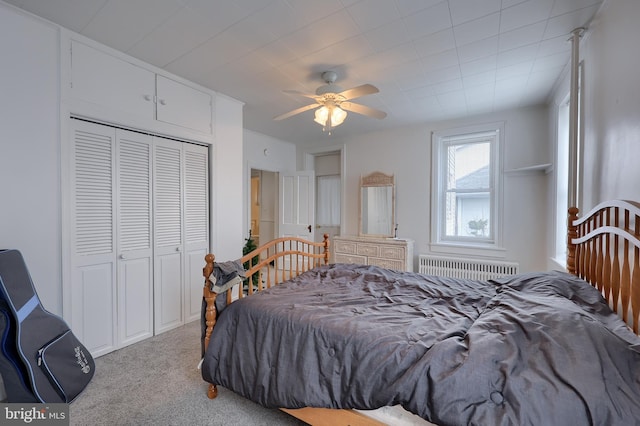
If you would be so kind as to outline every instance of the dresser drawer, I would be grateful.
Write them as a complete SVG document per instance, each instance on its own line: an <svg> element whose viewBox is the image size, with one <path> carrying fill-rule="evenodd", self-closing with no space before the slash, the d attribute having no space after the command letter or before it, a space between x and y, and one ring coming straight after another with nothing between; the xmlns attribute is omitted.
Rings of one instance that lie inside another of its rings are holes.
<svg viewBox="0 0 640 426"><path fill-rule="evenodd" d="M358 255L367 256L373 256L377 257L380 256L379 246L377 245L362 243L358 243L357 246L357 253Z"/></svg>
<svg viewBox="0 0 640 426"><path fill-rule="evenodd" d="M367 258L364 256L352 255L335 253L335 263L342 263L361 264L366 265L367 263Z"/></svg>
<svg viewBox="0 0 640 426"><path fill-rule="evenodd" d="M334 253L335 251L336 255L340 253L352 254L356 254L357 252L357 243L355 242L349 241L335 240L334 249Z"/></svg>
<svg viewBox="0 0 640 426"><path fill-rule="evenodd" d="M370 265L402 271L413 271L413 240L368 237L354 236L336 236L332 242L332 247L333 251L332 258L335 263L348 263L366 265Z"/></svg>
<svg viewBox="0 0 640 426"><path fill-rule="evenodd" d="M385 258L402 260L406 259L405 249L404 247L390 246L380 246L380 257Z"/></svg>
<svg viewBox="0 0 640 426"><path fill-rule="evenodd" d="M368 260L368 264L389 269L397 270L402 271L406 270L406 266L404 260L395 260L379 258L370 257Z"/></svg>

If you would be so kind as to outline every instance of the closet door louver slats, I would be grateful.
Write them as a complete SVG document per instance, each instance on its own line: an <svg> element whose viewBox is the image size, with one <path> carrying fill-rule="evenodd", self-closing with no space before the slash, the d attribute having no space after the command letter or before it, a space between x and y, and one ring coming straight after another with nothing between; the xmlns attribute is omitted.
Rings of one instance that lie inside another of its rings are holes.
<svg viewBox="0 0 640 426"><path fill-rule="evenodd" d="M182 244L181 188L182 184L181 174L181 151L179 145L175 148L156 144L155 151L155 167L158 172L155 177L155 230L156 246L160 247L175 246Z"/></svg>
<svg viewBox="0 0 640 426"><path fill-rule="evenodd" d="M113 138L101 134L86 132L78 130L75 134L75 225L75 253L79 255L92 255L109 253L113 252L113 178L112 169L113 147Z"/></svg>
<svg viewBox="0 0 640 426"><path fill-rule="evenodd" d="M119 186L120 215L119 230L119 244L122 251L145 249L151 248L151 208L150 189L151 185L150 178L150 144L120 138L119 153L119 165L120 169L119 176L120 181Z"/></svg>
<svg viewBox="0 0 640 426"><path fill-rule="evenodd" d="M208 242L208 198L207 194L208 190L208 157L206 148L202 148L198 151L186 150L185 155L185 239L187 243L204 242Z"/></svg>

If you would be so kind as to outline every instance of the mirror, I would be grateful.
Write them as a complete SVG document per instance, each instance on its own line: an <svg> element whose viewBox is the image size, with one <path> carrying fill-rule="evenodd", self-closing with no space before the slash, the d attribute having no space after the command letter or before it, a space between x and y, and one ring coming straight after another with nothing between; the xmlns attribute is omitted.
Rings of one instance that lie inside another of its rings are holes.
<svg viewBox="0 0 640 426"><path fill-rule="evenodd" d="M384 174L379 172L375 172L367 176L361 178L360 190L361 194L360 199L360 236L394 237L395 219L395 195L394 176Z"/></svg>

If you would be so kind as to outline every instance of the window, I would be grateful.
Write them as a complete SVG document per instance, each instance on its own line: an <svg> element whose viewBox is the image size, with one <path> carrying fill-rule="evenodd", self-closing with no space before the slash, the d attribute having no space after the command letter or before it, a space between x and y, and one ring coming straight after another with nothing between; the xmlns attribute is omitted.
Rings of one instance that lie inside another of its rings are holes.
<svg viewBox="0 0 640 426"><path fill-rule="evenodd" d="M556 166L555 164L556 182L556 193L555 248L554 257L557 262L562 265L566 265L567 241L567 221L569 174L569 100L558 106Z"/></svg>
<svg viewBox="0 0 640 426"><path fill-rule="evenodd" d="M500 249L501 244L500 221L501 200L500 149L499 141L503 124L488 125L433 133L433 180L434 184L432 202L432 250L437 251L460 252L460 248L480 249L485 250Z"/></svg>
<svg viewBox="0 0 640 426"><path fill-rule="evenodd" d="M328 176L318 176L316 180L317 184L317 217L316 221L319 226L340 226L340 195L341 191L340 184L340 175L330 175Z"/></svg>
<svg viewBox="0 0 640 426"><path fill-rule="evenodd" d="M571 126L570 111L570 93L558 107L557 112L557 121L555 175L555 228L553 260L561 266L566 266L567 246L568 208L573 203L575 208L580 206L580 195L582 183L582 139L583 135L582 122L582 84L581 86L583 68L581 62L577 98L577 111L575 127L577 145L571 150L570 131ZM575 169L575 176L571 176L570 169L573 162ZM570 192L573 188L575 199L571 201Z"/></svg>

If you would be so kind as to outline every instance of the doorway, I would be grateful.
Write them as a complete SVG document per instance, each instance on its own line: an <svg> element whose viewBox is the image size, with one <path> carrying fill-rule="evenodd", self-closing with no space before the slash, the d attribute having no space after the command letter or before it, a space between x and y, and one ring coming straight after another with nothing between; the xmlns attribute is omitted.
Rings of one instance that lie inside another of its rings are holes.
<svg viewBox="0 0 640 426"><path fill-rule="evenodd" d="M250 229L251 235L256 245L259 246L277 237L277 213L276 209L278 197L278 176L276 172L261 170L251 168L250 207Z"/></svg>
<svg viewBox="0 0 640 426"><path fill-rule="evenodd" d="M331 240L340 233L341 226L342 198L341 155L340 151L334 151L314 155L315 182L316 186L315 190L316 196L315 202L316 224L315 241L322 242L324 234L327 234Z"/></svg>
<svg viewBox="0 0 640 426"><path fill-rule="evenodd" d="M312 191L315 193L313 201L314 231L311 239L317 242L322 242L324 233L328 234L330 239L340 234L343 214L343 196L342 183L344 170L343 149L334 147L333 149L325 147L315 152L306 152L304 156L304 170L313 170L314 182ZM252 237L258 246L280 236L281 231L280 226L279 207L280 173L251 167L250 172L248 222Z"/></svg>

